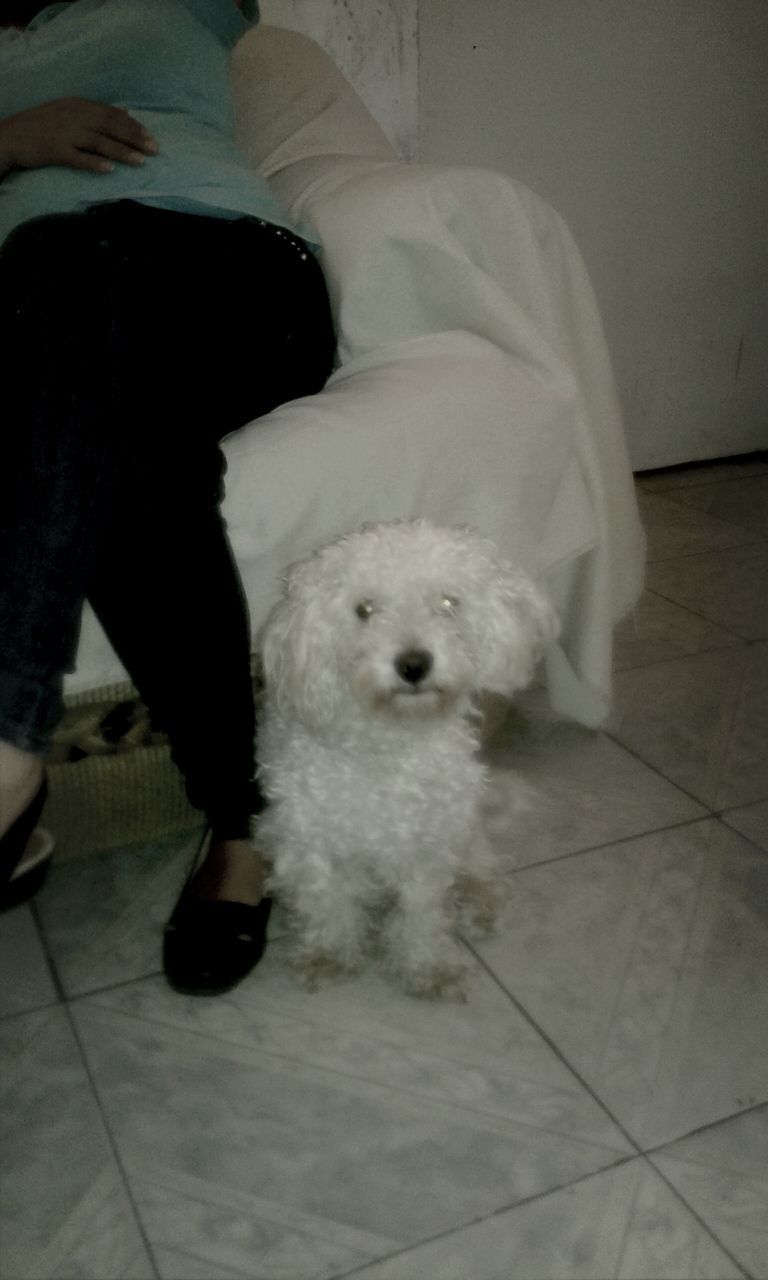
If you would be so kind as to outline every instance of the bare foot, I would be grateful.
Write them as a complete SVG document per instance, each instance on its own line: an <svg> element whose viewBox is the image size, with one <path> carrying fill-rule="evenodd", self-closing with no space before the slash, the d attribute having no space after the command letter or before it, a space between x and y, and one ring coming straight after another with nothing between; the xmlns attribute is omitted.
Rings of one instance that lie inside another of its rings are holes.
<svg viewBox="0 0 768 1280"><path fill-rule="evenodd" d="M188 890L193 896L208 899L232 901L254 906L260 903L264 895L265 868L262 857L247 840L224 840L211 845L204 861L193 877Z"/></svg>

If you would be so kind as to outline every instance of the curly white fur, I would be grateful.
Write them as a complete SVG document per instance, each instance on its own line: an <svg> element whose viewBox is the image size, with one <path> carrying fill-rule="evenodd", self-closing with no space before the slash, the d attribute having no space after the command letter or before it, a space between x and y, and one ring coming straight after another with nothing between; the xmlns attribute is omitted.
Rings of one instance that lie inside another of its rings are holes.
<svg viewBox="0 0 768 1280"><path fill-rule="evenodd" d="M421 519L365 526L289 569L283 599L275 606L262 632L261 647L266 689L258 743L261 782L270 804L258 822L257 836L272 865L270 888L285 904L292 920L296 961L307 977L360 966L374 933L379 933L388 970L413 994L436 994L460 983L463 967L455 933L457 887L472 884L478 915L488 909L475 892L492 878L492 863L479 816L488 774L477 756L479 725L473 699L483 691L509 696L529 682L542 651L558 630L555 613L528 576L500 559L493 545L468 528L438 528Z"/></svg>

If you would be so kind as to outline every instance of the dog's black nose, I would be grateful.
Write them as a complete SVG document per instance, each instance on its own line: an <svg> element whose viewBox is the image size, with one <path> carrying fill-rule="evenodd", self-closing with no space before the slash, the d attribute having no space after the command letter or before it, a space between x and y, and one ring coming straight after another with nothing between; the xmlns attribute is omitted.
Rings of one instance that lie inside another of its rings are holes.
<svg viewBox="0 0 768 1280"><path fill-rule="evenodd" d="M400 654L395 660L395 668L398 674L403 680L412 685L416 685L426 678L433 666L433 659L431 654L425 651L412 650Z"/></svg>

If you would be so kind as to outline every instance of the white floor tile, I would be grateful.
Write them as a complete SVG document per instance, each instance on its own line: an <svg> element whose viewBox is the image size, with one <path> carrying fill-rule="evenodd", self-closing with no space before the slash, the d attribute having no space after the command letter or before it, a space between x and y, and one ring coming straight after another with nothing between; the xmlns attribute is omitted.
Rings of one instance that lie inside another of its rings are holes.
<svg viewBox="0 0 768 1280"><path fill-rule="evenodd" d="M648 565L645 584L658 595L690 610L701 617L747 640L768 639L768 592L765 585L768 580L768 543L761 541L747 546L659 561Z"/></svg>
<svg viewBox="0 0 768 1280"><path fill-rule="evenodd" d="M5 1020L0 1026L0 1043L3 1063L0 1109L3 1162L0 1177L0 1274L8 1280L60 1280L75 1276L90 1280L150 1280L154 1273L112 1152L64 1009L55 1008Z"/></svg>
<svg viewBox="0 0 768 1280"><path fill-rule="evenodd" d="M471 975L466 1001L414 999L404 995L372 969L356 977L329 982L317 991L307 992L287 965L285 944L276 941L247 980L224 997L205 999L176 996L162 979L137 983L88 998L81 1008L105 1011L182 1033L194 1032L209 1040L252 1050L383 1088L391 1088L434 1102L472 1110L624 1153L631 1149L609 1120L494 983L467 954Z"/></svg>
<svg viewBox="0 0 768 1280"><path fill-rule="evenodd" d="M635 610L619 624L614 633L614 671L620 671L721 648L733 648L744 643L741 638L658 596L653 591L646 591Z"/></svg>
<svg viewBox="0 0 768 1280"><path fill-rule="evenodd" d="M55 1002L58 998L29 905L24 904L0 915L0 973L2 977L0 984L0 1018L13 1014L35 1010Z"/></svg>
<svg viewBox="0 0 768 1280"><path fill-rule="evenodd" d="M330 1223L316 1214L293 1211L270 1196L241 1191L233 1184L218 1185L210 1179L154 1166L135 1167L132 1178L140 1214L153 1245L153 1253L163 1280L227 1280L238 1277L244 1280L326 1280L356 1267L390 1247L389 1239Z"/></svg>
<svg viewBox="0 0 768 1280"><path fill-rule="evenodd" d="M677 501L674 494L661 494L639 489L637 494L640 514L648 541L647 557L649 563L674 557L683 557L693 554L739 547L755 542L757 536L753 531L728 522L697 508Z"/></svg>
<svg viewBox="0 0 768 1280"><path fill-rule="evenodd" d="M751 805L725 812L721 817L724 822L745 836L758 846L768 852L768 799Z"/></svg>
<svg viewBox="0 0 768 1280"><path fill-rule="evenodd" d="M245 1275L271 1276L269 1259L281 1256L286 1274L335 1275L615 1162L632 1149L602 1111L478 966L465 1004L422 1002L401 995L372 973L309 994L287 973L281 944L276 944L251 978L227 998L182 1001L156 980L78 1000L74 1015L153 1249L179 1250ZM305 1269L318 1240L323 1244L315 1273ZM251 1252L247 1271L239 1243L246 1238Z"/></svg>
<svg viewBox="0 0 768 1280"><path fill-rule="evenodd" d="M359 1272L359 1280L467 1280L591 1280L726 1280L743 1274L712 1237L645 1162L639 1160L599 1174L569 1187Z"/></svg>
<svg viewBox="0 0 768 1280"><path fill-rule="evenodd" d="M768 751L765 744L768 721L768 643L732 651L724 650L617 673L615 680L615 705L607 728L612 736L714 811L740 806L768 798Z"/></svg>
<svg viewBox="0 0 768 1280"><path fill-rule="evenodd" d="M677 1143L654 1155L651 1160L681 1194L694 1211L710 1225L717 1237L748 1273L757 1280L765 1280L768 1275L768 1109L761 1109L737 1117Z"/></svg>
<svg viewBox="0 0 768 1280"><path fill-rule="evenodd" d="M505 934L476 950L644 1150L768 1099L768 932L764 905L768 899L768 860L741 837L713 819L518 873Z"/></svg>
<svg viewBox="0 0 768 1280"><path fill-rule="evenodd" d="M487 755L493 769L493 786L487 824L495 846L509 866L526 866L704 816L704 808L603 734L558 719L544 708L544 697L536 691L521 700L521 710L513 711L489 745Z"/></svg>
<svg viewBox="0 0 768 1280"><path fill-rule="evenodd" d="M54 865L36 903L39 920L64 990L70 996L153 973L160 969L162 930L176 900L200 842L200 836L187 834L78 859L69 859Z"/></svg>
<svg viewBox="0 0 768 1280"><path fill-rule="evenodd" d="M768 538L768 474L724 481L714 484L684 488L674 492L674 500L715 518Z"/></svg>

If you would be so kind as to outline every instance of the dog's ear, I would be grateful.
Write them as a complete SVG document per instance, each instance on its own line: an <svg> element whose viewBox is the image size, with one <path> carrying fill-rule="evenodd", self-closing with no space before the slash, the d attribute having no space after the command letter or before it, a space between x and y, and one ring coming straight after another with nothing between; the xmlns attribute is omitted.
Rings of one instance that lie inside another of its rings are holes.
<svg viewBox="0 0 768 1280"><path fill-rule="evenodd" d="M335 717L340 695L340 682L336 666L332 631L320 597L312 597L301 591L296 581L289 577L285 597L274 606L261 632L260 645L264 679L268 692L283 713L296 716L313 732L329 726Z"/></svg>
<svg viewBox="0 0 768 1280"><path fill-rule="evenodd" d="M559 622L554 609L543 593L528 576L508 565L503 565L495 580L484 596L484 607L481 611L483 632L477 637L481 687L488 692L509 696L531 683L538 662L548 645L559 633Z"/></svg>

